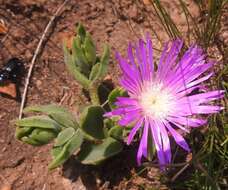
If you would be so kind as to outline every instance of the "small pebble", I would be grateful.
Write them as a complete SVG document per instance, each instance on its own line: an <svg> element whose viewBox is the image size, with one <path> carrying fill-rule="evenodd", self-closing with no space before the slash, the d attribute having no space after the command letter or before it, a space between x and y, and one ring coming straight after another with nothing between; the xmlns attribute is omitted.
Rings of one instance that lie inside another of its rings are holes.
<svg viewBox="0 0 228 190"><path fill-rule="evenodd" d="M37 88L38 88L42 85L42 81L41 80L37 80L36 83Z"/></svg>

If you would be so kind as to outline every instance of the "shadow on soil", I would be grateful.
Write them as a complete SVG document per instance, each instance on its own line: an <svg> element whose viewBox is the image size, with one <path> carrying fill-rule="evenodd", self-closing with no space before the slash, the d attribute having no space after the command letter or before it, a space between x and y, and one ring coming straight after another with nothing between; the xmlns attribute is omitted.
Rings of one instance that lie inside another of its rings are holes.
<svg viewBox="0 0 228 190"><path fill-rule="evenodd" d="M111 188L114 186L118 185L123 179L127 179L131 178L131 173L132 169L137 167L137 165L135 161L136 149L130 146L131 147L124 147L123 151L119 154L109 159L101 164L97 166L87 165L83 165L81 164L72 157L71 157L63 167L63 176L74 182L80 177L83 184L86 188L87 189L91 189L97 186L97 185L108 184L108 187Z"/></svg>

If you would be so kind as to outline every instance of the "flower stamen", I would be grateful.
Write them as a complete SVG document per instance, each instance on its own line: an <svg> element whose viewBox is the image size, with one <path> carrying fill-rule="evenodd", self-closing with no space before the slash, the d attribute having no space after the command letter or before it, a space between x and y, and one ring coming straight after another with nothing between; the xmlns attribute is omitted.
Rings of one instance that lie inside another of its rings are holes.
<svg viewBox="0 0 228 190"><path fill-rule="evenodd" d="M142 107L142 109L147 116L150 117L157 118L161 119L166 117L172 108L173 105L175 101L174 102L174 98L170 92L168 92L168 90L164 88L162 84L148 84L150 85L146 85L146 86L142 92L140 98L140 104Z"/></svg>

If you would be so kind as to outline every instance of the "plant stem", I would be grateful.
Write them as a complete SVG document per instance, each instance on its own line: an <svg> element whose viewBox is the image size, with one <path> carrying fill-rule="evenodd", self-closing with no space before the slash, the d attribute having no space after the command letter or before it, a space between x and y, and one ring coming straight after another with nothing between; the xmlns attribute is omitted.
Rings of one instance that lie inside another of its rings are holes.
<svg viewBox="0 0 228 190"><path fill-rule="evenodd" d="M92 85L91 86L89 89L88 88L90 96L92 104L95 105L100 105L100 103L98 93L98 85L94 84Z"/></svg>

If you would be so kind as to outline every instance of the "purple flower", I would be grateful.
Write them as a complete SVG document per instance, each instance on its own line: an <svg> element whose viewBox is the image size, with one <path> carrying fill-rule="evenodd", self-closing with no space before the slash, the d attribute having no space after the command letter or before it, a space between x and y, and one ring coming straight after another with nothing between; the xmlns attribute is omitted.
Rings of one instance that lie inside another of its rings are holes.
<svg viewBox="0 0 228 190"><path fill-rule="evenodd" d="M174 138L175 142L185 150L190 152L190 149L184 138L178 131L183 131L189 133L189 129L201 126L207 123L206 119L198 116L200 114L205 114L216 113L223 109L223 107L210 104L208 102L222 98L224 95L224 91L220 90L205 92L205 89L201 83L211 77L213 73L209 72L202 76L202 74L209 70L213 66L214 62L206 62L202 49L195 45L191 46L180 58L180 53L183 43L181 40L176 40L165 45L156 70L154 66L152 43L148 36L145 45L141 38L134 49L129 43L128 52L128 59L124 59L117 52L117 57L123 74L119 84L128 92L129 97L118 97L116 102L117 108L110 112L105 114L106 117L120 116L119 124L123 126L129 125L133 126L127 140L127 144L131 143L137 131L142 130L142 134L137 154L137 161L140 166L143 155L146 159L148 155L148 135L151 133L159 161L162 166L171 162L171 152L169 134Z"/></svg>

